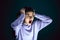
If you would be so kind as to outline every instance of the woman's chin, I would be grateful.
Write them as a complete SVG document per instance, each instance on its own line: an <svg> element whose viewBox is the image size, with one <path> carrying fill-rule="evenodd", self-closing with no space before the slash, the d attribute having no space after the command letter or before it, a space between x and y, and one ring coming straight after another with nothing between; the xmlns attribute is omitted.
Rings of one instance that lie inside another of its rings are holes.
<svg viewBox="0 0 60 40"><path fill-rule="evenodd" d="M31 23L27 24L30 25L31 25Z"/></svg>

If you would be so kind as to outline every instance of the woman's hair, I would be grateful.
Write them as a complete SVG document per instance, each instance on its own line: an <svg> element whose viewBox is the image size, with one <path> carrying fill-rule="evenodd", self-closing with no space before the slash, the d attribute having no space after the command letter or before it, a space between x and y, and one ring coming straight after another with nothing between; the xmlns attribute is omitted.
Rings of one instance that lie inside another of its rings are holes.
<svg viewBox="0 0 60 40"><path fill-rule="evenodd" d="M25 11L25 13L28 12L35 12L35 10L33 8L29 7L24 7ZM21 15L20 11L17 11L19 12L15 15L18 17Z"/></svg>
<svg viewBox="0 0 60 40"><path fill-rule="evenodd" d="M25 11L25 13L28 12L34 12L36 11L32 8L30 7L24 7Z"/></svg>

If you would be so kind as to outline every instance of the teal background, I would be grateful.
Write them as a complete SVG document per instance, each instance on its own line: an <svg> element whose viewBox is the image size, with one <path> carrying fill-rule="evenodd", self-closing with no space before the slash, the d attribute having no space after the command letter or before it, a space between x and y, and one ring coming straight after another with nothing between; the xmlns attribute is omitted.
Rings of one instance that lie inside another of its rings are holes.
<svg viewBox="0 0 60 40"><path fill-rule="evenodd" d="M57 31L56 22L56 17L57 19L56 15L57 11L56 13L56 0L8 0L8 6L7 4L8 9L7 10L7 14L5 14L6 18L5 17L6 20L4 25L5 25L4 29L4 33L7 39L8 40L15 40L15 37L14 32L10 25L17 17L17 14L20 9L26 6L27 6L31 7L35 9L37 13L46 15L52 18L53 22L45 28L39 32L38 37L38 39L36 40L55 40L59 39L55 36L57 36L57 32L56 29Z"/></svg>

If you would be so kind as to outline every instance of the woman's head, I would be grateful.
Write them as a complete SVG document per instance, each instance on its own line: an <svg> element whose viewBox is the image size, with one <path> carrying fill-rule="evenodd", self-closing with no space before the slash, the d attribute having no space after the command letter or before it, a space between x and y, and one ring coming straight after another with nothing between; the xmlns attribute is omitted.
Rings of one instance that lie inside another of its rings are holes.
<svg viewBox="0 0 60 40"><path fill-rule="evenodd" d="M24 23L29 24L27 25L31 25L34 19L35 12L34 9L33 9L30 7L24 7L25 11L25 16Z"/></svg>

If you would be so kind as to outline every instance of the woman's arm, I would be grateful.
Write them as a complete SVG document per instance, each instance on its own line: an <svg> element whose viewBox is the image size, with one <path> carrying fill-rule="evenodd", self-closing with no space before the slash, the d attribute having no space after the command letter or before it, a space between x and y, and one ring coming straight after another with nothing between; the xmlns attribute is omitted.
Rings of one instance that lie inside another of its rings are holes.
<svg viewBox="0 0 60 40"><path fill-rule="evenodd" d="M52 19L51 18L44 15L36 14L35 13L35 17L40 20L42 20L37 22L39 25L39 30L43 29L45 27L51 23L52 21Z"/></svg>

